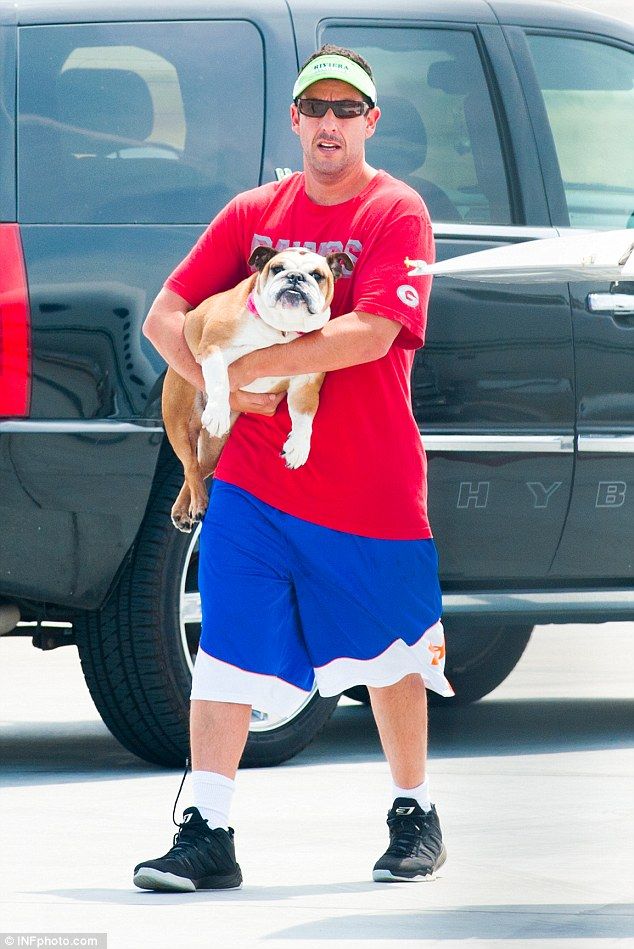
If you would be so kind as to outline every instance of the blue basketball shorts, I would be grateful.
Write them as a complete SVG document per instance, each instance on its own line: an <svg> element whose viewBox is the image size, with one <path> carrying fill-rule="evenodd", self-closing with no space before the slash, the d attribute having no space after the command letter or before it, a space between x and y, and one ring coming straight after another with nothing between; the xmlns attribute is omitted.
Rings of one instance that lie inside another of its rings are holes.
<svg viewBox="0 0 634 949"><path fill-rule="evenodd" d="M368 538L322 527L282 512L234 485L215 480L200 536L199 581L202 604L202 633L194 669L191 698L245 704L275 717L291 714L312 691L316 682L321 696L334 696L355 685L388 686L410 673L420 673L427 687L446 697L455 694L444 675L445 649L435 543L430 539L400 541Z"/></svg>

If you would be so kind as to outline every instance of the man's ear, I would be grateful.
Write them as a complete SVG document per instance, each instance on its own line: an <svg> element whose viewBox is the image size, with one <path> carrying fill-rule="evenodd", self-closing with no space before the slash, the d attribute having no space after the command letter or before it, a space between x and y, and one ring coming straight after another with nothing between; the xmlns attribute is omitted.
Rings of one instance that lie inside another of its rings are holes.
<svg viewBox="0 0 634 949"><path fill-rule="evenodd" d="M277 255L278 251L271 247L265 246L259 246L254 249L248 261L249 266L255 266L258 271L261 271L268 262L273 257Z"/></svg>
<svg viewBox="0 0 634 949"><path fill-rule="evenodd" d="M343 252L335 252L327 255L326 258L328 264L333 274L335 280L342 276L344 267L347 271L352 271L354 265L352 260L348 254Z"/></svg>
<svg viewBox="0 0 634 949"><path fill-rule="evenodd" d="M381 115L381 111L379 107L375 106L366 113L366 139L374 135L376 129L376 125Z"/></svg>
<svg viewBox="0 0 634 949"><path fill-rule="evenodd" d="M291 103L290 108L291 128L294 133L299 135L299 111L295 103Z"/></svg>

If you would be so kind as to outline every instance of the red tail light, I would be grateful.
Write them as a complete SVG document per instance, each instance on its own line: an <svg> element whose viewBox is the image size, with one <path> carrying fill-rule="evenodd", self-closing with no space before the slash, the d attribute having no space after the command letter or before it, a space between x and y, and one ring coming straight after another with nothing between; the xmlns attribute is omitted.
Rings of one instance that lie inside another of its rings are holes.
<svg viewBox="0 0 634 949"><path fill-rule="evenodd" d="M24 260L18 224L2 223L0 227L0 417L29 415L31 382L30 324L30 312Z"/></svg>

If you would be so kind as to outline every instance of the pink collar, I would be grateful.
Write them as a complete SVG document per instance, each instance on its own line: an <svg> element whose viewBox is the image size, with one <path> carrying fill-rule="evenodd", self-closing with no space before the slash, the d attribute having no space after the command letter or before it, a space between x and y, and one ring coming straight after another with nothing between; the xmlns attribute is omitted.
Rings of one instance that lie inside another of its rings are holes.
<svg viewBox="0 0 634 949"><path fill-rule="evenodd" d="M246 306L249 311L256 316L261 317L257 310L253 296L253 291L247 296Z"/></svg>

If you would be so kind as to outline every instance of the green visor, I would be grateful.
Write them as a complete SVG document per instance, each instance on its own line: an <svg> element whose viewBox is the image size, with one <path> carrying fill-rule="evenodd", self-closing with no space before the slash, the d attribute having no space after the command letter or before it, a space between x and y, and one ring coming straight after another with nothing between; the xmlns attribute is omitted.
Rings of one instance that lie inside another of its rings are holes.
<svg viewBox="0 0 634 949"><path fill-rule="evenodd" d="M369 98L374 106L377 98L376 89L373 81L363 68L353 61L345 57L337 55L324 55L316 58L306 65L297 78L293 90L293 97L294 101L310 85L323 79L335 79L347 83Z"/></svg>

